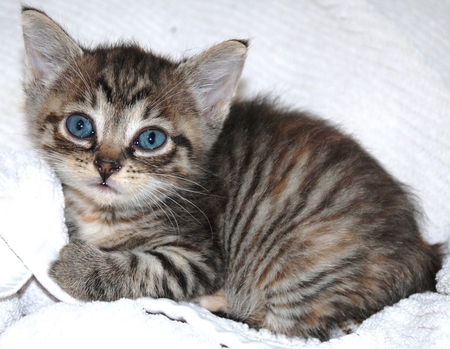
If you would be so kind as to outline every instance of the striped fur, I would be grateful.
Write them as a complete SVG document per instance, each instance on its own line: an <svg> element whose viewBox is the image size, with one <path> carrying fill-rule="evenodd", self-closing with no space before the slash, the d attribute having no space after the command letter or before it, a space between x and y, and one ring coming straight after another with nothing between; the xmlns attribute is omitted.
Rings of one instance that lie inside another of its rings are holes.
<svg viewBox="0 0 450 349"><path fill-rule="evenodd" d="M136 46L124 44L90 50L78 46L62 29L43 13L32 9L24 9L23 21L27 63L25 83L30 131L43 155L61 178L66 200L66 219L71 240L50 269L50 274L67 292L82 300L113 300L123 297L167 297L177 300L194 300L207 308L253 326L292 336L312 336L327 340L333 327L351 319L359 321L413 293L433 290L435 274L441 265L439 246L429 246L420 236L416 206L405 188L393 178L355 142L324 121L304 113L283 110L262 99L231 103L245 59L246 43L241 41L227 41L183 62L174 62L147 52ZM94 136L82 139L72 136L66 126L67 117L74 114L84 115L94 124ZM136 142L139 133L148 128L162 130L169 136L164 145L154 151L144 151ZM98 159L115 165L113 173L105 179L98 170Z"/></svg>
<svg viewBox="0 0 450 349"><path fill-rule="evenodd" d="M234 318L287 335L313 336L326 339L334 325L342 323L347 319L362 320L385 306L414 293L434 289L435 272L441 267L437 246L430 247L421 239L416 219L416 209L406 190L356 143L325 122L303 113L282 111L263 101L235 103L218 141L213 158L217 161L213 171L219 179L216 183L219 196L224 196L217 212L218 228L226 262L225 280L223 289L228 305L222 309Z"/></svg>

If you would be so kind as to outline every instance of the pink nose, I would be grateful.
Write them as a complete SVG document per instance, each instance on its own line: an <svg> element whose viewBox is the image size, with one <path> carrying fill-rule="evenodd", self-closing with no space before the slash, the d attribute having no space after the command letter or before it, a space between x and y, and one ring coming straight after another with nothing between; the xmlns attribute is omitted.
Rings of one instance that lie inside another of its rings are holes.
<svg viewBox="0 0 450 349"><path fill-rule="evenodd" d="M111 159L105 158L100 157L95 159L94 163L102 179L102 184L106 185L106 181L110 176L116 172L117 172L123 167L116 161Z"/></svg>

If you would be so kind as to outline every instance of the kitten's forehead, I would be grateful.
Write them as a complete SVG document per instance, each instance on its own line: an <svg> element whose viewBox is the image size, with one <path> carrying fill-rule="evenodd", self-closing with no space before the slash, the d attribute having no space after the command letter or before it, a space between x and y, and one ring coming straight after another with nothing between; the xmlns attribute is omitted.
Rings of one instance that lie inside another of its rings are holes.
<svg viewBox="0 0 450 349"><path fill-rule="evenodd" d="M161 116L161 111L157 108L149 108L149 101L144 99L138 100L131 104L123 105L111 103L108 97L103 90L100 88L96 90L95 103L85 102L81 104L75 104L67 106L66 114L71 114L70 110L80 110L91 118L94 124L97 139L100 143L107 142L113 142L125 146L129 146L129 144L136 136L138 132L150 127L162 128L168 131L172 131L172 124L165 118Z"/></svg>
<svg viewBox="0 0 450 349"><path fill-rule="evenodd" d="M167 107L166 101L173 91L173 75L177 65L165 59L146 52L139 48L133 47L118 47L114 48L101 49L88 53L78 64L79 72L72 72L78 86L73 90L81 92L73 97L74 103L70 103L66 108L67 113L79 110L89 115L94 121L99 136L106 134L129 138L140 128L151 126L152 120L160 117L162 108ZM165 121L158 120L159 125Z"/></svg>
<svg viewBox="0 0 450 349"><path fill-rule="evenodd" d="M171 80L171 76L177 65L164 58L156 56L137 47L131 46L118 47L105 49L97 49L90 54L94 61L95 87L103 92L109 103L124 107L132 105L139 101L147 98L153 93L160 89L164 89L165 85Z"/></svg>

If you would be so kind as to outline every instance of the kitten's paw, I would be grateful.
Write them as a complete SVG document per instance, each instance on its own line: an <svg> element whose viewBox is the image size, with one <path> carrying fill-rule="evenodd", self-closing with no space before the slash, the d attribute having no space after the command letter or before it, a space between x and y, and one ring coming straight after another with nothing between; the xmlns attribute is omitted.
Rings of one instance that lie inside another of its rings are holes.
<svg viewBox="0 0 450 349"><path fill-rule="evenodd" d="M52 263L49 272L50 277L65 291L72 296L78 299L85 300L91 300L92 298L89 294L90 285L95 278L94 276L98 260L101 258L101 251L87 244L78 242L72 242L63 247L57 260Z"/></svg>

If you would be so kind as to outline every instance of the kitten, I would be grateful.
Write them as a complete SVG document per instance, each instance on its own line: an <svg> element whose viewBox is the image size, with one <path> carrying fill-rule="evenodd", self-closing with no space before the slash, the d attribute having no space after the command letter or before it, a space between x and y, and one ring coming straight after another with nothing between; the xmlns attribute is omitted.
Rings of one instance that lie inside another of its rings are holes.
<svg viewBox="0 0 450 349"><path fill-rule="evenodd" d="M50 275L63 289L78 299L112 301L121 298L166 297L179 301L196 301L214 311L221 311L231 318L289 336L312 336L327 340L334 326L351 319L359 321L413 293L434 290L436 273L442 265L438 246L429 246L421 237L416 219L417 210L408 192L354 141L326 122L308 114L284 110L262 99L237 102L232 100L246 58L247 42L236 40L223 42L192 58L178 62L147 52L135 45L122 44L88 49L81 47L60 27L42 12L24 7L22 16L26 56L25 86L29 127L37 147L61 178L66 202L65 215L71 241L50 268Z"/></svg>

